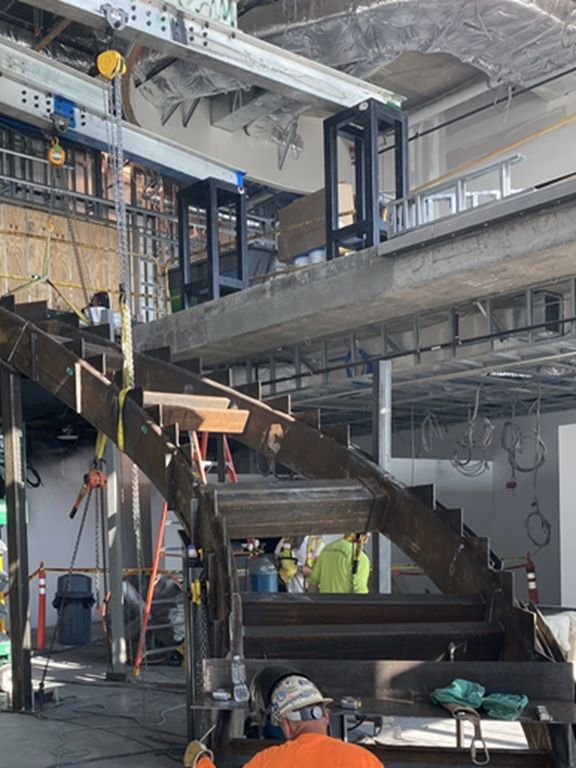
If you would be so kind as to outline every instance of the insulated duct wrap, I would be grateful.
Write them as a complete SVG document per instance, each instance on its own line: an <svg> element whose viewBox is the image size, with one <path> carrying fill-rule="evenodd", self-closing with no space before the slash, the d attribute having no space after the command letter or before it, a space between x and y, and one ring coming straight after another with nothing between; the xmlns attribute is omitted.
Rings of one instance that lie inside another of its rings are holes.
<svg viewBox="0 0 576 768"><path fill-rule="evenodd" d="M89 30L86 36L64 34L52 41L47 47L42 49L42 53L52 59L83 73L88 74L95 64L95 56L88 52L96 39L101 43L101 47L105 47L105 36L96 32L96 30ZM43 38L25 27L3 22L0 26L0 39L6 39L11 42L35 50L35 47ZM83 28L74 26L75 31Z"/></svg>
<svg viewBox="0 0 576 768"><path fill-rule="evenodd" d="M576 36L576 7L571 0L412 0L283 0L251 10L240 18L240 25L244 31L303 56L339 69L362 79L368 79L403 52L448 53L488 74L492 87L514 83L527 85L573 65ZM177 62L141 86L146 97L165 116L178 104L225 92L248 90L252 83L213 72L206 67ZM272 120L265 118L263 124L268 131L271 126L286 125L303 106L285 103L281 108L271 108ZM163 58L155 55L139 64L138 75L143 83Z"/></svg>

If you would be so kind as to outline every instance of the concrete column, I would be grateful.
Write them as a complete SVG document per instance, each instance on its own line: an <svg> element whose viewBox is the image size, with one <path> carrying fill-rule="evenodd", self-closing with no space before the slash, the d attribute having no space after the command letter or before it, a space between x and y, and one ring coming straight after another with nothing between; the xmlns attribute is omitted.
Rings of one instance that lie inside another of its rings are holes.
<svg viewBox="0 0 576 768"><path fill-rule="evenodd" d="M105 454L107 474L106 497L106 534L108 558L110 598L108 606L109 624L109 637L111 652L110 668L108 677L113 679L124 678L126 670L127 656L124 619L122 537L120 489L119 474L120 465L118 449L108 441Z"/></svg>
<svg viewBox="0 0 576 768"><path fill-rule="evenodd" d="M558 433L559 447L558 473L559 479L559 523L560 569L560 605L572 608L576 607L576 560L574 556L576 549L576 474L573 469L576 455L576 424L570 424L559 427Z"/></svg>
<svg viewBox="0 0 576 768"><path fill-rule="evenodd" d="M373 379L373 401L374 407L372 427L373 443L373 459L381 467L387 471L391 469L391 443L392 435L391 425L392 413L391 408L392 398L391 381L392 365L390 361L380 360L376 366ZM391 593L391 542L381 534L374 534L372 548L373 582L376 586L378 593Z"/></svg>
<svg viewBox="0 0 576 768"><path fill-rule="evenodd" d="M4 442L4 456L7 520L10 626L13 688L12 697L12 707L14 711L33 711L33 701L31 671L31 638L29 605L28 550L23 461L23 426L21 392L21 376L1 367L0 374L2 427Z"/></svg>

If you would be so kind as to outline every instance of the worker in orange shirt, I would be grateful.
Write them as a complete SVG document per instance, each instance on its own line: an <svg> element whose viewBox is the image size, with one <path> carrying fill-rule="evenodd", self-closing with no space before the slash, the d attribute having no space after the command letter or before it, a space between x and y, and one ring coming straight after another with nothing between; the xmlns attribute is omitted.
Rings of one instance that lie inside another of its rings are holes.
<svg viewBox="0 0 576 768"><path fill-rule="evenodd" d="M283 744L265 749L253 757L244 768L321 768L382 768L382 763L372 754L360 746L341 741L327 735L329 720L325 707L333 700L325 698L316 686L307 677L293 673L281 679L272 690L269 708L272 724L280 727L286 740ZM188 746L184 759L185 768L215 768L213 754L200 741L193 741Z"/></svg>

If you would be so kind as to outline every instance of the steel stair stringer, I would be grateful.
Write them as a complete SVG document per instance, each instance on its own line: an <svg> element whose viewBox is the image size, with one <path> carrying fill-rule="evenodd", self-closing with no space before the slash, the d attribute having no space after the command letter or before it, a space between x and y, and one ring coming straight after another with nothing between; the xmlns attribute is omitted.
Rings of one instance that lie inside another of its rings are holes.
<svg viewBox="0 0 576 768"><path fill-rule="evenodd" d="M533 660L542 658L536 647L535 617L515 600L507 575L492 569L480 549L353 447L347 447L290 416L233 389L146 354L136 354L136 383L145 390L228 397L233 406L250 412L245 431L234 439L274 461L280 462L306 478L358 479L372 492L373 504L369 512L349 517L332 521L332 527L318 532L341 532L345 530L380 531L398 546L447 594L481 595L488 606L490 620L499 623L505 631L504 658L510 660ZM217 610L221 620L230 609L234 578L233 568L225 554L227 547L225 527L218 519L217 498L209 499L196 483L188 460L157 423L131 398L126 398L122 414L119 407L119 387L81 357L27 319L0 306L0 360L49 391L117 444L119 418L124 424L126 455L135 462L173 507L185 529L189 532L197 498L200 510L212 510L200 524L203 539L216 552L215 565L220 587L220 604ZM90 333L52 323L57 333L71 339L83 338L106 348L106 354L120 356L119 347ZM532 746L544 746L556 753L547 727L534 725L528 737ZM291 533L289 521L283 520L276 525L271 519L271 533ZM297 533L315 532L315 522L310 518L303 531L300 521Z"/></svg>

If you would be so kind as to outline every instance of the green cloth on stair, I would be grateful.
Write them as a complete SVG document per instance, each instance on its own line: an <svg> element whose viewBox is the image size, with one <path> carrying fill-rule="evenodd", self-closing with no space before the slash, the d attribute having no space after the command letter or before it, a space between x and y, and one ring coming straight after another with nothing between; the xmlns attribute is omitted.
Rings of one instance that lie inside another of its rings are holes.
<svg viewBox="0 0 576 768"><path fill-rule="evenodd" d="M480 707L484 698L485 688L476 683L461 679L454 679L449 687L437 689L431 694L432 701L437 704L453 703L474 708Z"/></svg>
<svg viewBox="0 0 576 768"><path fill-rule="evenodd" d="M482 703L483 710L491 717L501 720L514 720L518 717L529 702L528 697L524 695L502 694L494 693L485 697Z"/></svg>
<svg viewBox="0 0 576 768"><path fill-rule="evenodd" d="M490 717L501 720L516 720L530 700L525 695L503 694L496 693L485 696L485 688L477 683L462 679L454 679L450 686L434 690L429 698L436 704L441 705L446 703L462 705L476 709L482 708Z"/></svg>

